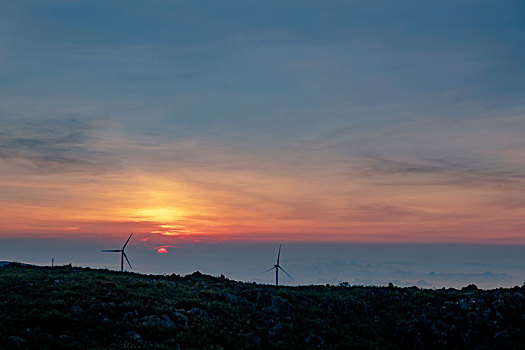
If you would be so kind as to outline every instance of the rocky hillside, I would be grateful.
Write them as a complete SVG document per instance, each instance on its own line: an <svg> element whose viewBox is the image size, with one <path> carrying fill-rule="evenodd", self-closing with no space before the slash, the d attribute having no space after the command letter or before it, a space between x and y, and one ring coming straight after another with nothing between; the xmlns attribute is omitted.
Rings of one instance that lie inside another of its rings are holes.
<svg viewBox="0 0 525 350"><path fill-rule="evenodd" d="M473 285L462 289L423 290L418 288L335 286L280 287L243 283L196 273L186 276L156 276L67 267L46 268L4 264L0 269L0 347L22 349L98 348L233 349L243 348L258 349L459 349L467 348L486 349L525 349L525 289L518 287L510 289L480 290Z"/></svg>

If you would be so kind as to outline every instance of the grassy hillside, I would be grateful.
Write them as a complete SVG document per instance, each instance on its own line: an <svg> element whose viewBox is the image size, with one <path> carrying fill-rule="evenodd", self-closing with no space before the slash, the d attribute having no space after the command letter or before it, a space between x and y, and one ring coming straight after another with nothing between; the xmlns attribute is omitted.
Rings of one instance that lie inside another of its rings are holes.
<svg viewBox="0 0 525 350"><path fill-rule="evenodd" d="M462 289L423 290L416 288L327 286L281 287L242 283L196 273L186 276L155 276L66 267L46 268L18 266L11 264L0 268L0 347L23 349L39 348L58 349L62 348L227 349L245 348L316 349L384 349L525 348L525 291L521 288L482 291L472 286Z"/></svg>

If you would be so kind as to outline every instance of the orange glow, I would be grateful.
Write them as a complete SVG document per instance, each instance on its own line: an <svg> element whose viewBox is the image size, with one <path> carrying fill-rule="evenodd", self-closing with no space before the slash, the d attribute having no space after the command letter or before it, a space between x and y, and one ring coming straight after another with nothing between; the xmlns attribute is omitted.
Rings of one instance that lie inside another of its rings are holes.
<svg viewBox="0 0 525 350"><path fill-rule="evenodd" d="M157 251L157 253L164 254L166 254L168 252L166 248L160 247L162 248L158 248Z"/></svg>
<svg viewBox="0 0 525 350"><path fill-rule="evenodd" d="M28 171L24 173L10 164L0 178L1 236L39 235L54 236L114 236L133 231L150 240L151 244L173 244L180 241L282 241L411 242L525 242L525 238L521 239L521 219L525 213L525 209L518 205L510 208L505 199L508 193L504 187L440 184L438 175L428 175L423 179L417 175L368 176L337 173L320 176L300 176L309 169L298 169L267 173L226 168L220 170L198 171L165 170L155 175L122 171L106 177L53 174L36 175Z"/></svg>

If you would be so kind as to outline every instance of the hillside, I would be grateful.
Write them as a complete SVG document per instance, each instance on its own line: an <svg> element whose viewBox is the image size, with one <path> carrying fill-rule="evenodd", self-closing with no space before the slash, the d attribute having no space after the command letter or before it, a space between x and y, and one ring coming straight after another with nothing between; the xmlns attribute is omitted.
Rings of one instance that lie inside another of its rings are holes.
<svg viewBox="0 0 525 350"><path fill-rule="evenodd" d="M280 287L243 283L196 273L186 276L154 276L66 266L50 268L5 264L0 269L0 342L5 348L30 349L37 348L58 349L62 348L227 349L243 348L264 349L452 349L459 348L504 349L525 348L525 289L519 287L484 291L472 286L461 289L424 290L415 288L342 286Z"/></svg>

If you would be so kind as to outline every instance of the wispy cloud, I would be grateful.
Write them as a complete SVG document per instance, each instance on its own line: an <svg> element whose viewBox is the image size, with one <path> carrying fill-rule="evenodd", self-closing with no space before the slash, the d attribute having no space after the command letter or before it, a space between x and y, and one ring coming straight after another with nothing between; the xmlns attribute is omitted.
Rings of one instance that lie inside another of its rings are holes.
<svg viewBox="0 0 525 350"><path fill-rule="evenodd" d="M484 282L493 281L503 281L509 277L506 273L494 273L490 271L486 271L482 273L446 273L432 272L425 274L430 278L435 280L454 281L460 281L464 282L473 281L480 281Z"/></svg>
<svg viewBox="0 0 525 350"><path fill-rule="evenodd" d="M380 157L371 157L366 160L370 165L366 172L370 176L389 176L392 185L401 185L405 184L422 185L454 185L471 187L473 186L513 187L516 185L522 185L525 180L525 167L520 167L519 164L505 163L494 164L489 160L484 162L477 159L459 159L455 157L435 159L430 158L426 159L399 159ZM407 177L402 178L398 177L394 179L394 175L403 175ZM387 179L383 184L389 184Z"/></svg>
<svg viewBox="0 0 525 350"><path fill-rule="evenodd" d="M110 165L115 166L115 161L105 152L96 148L97 139L95 135L96 128L93 123L74 117L58 117L56 118L29 119L7 118L0 120L0 159L9 162L13 162L19 165L29 167L35 171L47 173L52 172L101 172Z"/></svg>

